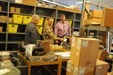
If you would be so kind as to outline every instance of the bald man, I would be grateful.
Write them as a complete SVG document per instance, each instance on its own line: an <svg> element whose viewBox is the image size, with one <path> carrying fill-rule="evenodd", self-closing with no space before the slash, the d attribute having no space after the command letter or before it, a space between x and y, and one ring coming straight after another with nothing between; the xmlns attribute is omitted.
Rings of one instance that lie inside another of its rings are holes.
<svg viewBox="0 0 113 75"><path fill-rule="evenodd" d="M38 15L34 15L32 16L32 20L27 26L26 24L25 35L25 43L28 44L36 44L38 39L39 40L40 40L40 36L38 30L37 31L36 25L39 21L40 17Z"/></svg>

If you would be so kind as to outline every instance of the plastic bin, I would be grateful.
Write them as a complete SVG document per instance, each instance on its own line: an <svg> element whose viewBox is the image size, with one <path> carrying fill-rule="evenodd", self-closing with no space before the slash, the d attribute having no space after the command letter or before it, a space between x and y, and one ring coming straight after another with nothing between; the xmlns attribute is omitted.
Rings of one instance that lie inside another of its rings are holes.
<svg viewBox="0 0 113 75"><path fill-rule="evenodd" d="M14 24L15 23L22 24L22 20L23 16L22 15L18 15L14 14L13 17Z"/></svg>
<svg viewBox="0 0 113 75"><path fill-rule="evenodd" d="M23 16L23 24L27 24L31 22L32 18L31 16Z"/></svg>
<svg viewBox="0 0 113 75"><path fill-rule="evenodd" d="M8 32L12 33L16 33L18 28L18 25L10 24L8 24Z"/></svg>

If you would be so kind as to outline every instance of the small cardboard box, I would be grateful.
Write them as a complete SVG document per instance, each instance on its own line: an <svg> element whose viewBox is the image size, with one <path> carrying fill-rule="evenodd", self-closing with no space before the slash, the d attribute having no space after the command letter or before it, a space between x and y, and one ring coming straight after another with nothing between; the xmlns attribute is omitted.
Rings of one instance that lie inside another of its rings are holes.
<svg viewBox="0 0 113 75"><path fill-rule="evenodd" d="M13 22L15 23L22 24L23 15L22 17L22 15L18 15L14 14L13 17Z"/></svg>
<svg viewBox="0 0 113 75"><path fill-rule="evenodd" d="M1 14L0 18L0 22L7 22L7 16L2 16Z"/></svg>
<svg viewBox="0 0 113 75"><path fill-rule="evenodd" d="M23 24L27 24L31 22L32 18L31 16L23 16Z"/></svg>
<svg viewBox="0 0 113 75"><path fill-rule="evenodd" d="M94 75L94 67L82 67L78 66L78 67L72 64L70 60L69 62L68 60L67 65L66 75Z"/></svg>
<svg viewBox="0 0 113 75"><path fill-rule="evenodd" d="M8 32L12 33L16 33L18 28L18 25L10 24L8 24Z"/></svg>
<svg viewBox="0 0 113 75"><path fill-rule="evenodd" d="M19 8L15 8L15 12L18 13L20 13L21 9Z"/></svg>
<svg viewBox="0 0 113 75"><path fill-rule="evenodd" d="M8 23L13 23L13 18L8 18Z"/></svg>
<svg viewBox="0 0 113 75"><path fill-rule="evenodd" d="M15 0L16 3L20 3L29 5L36 6L37 2L37 0Z"/></svg>
<svg viewBox="0 0 113 75"><path fill-rule="evenodd" d="M0 27L0 32L2 32L2 27Z"/></svg>
<svg viewBox="0 0 113 75"><path fill-rule="evenodd" d="M44 40L43 42L42 40L42 45L44 48L44 52L45 54L49 52L50 50L50 41L48 40Z"/></svg>
<svg viewBox="0 0 113 75"><path fill-rule="evenodd" d="M11 13L15 13L15 7L10 7L10 11Z"/></svg>
<svg viewBox="0 0 113 75"><path fill-rule="evenodd" d="M95 74L93 75L106 75L109 68L109 64L103 61L99 60L97 60L95 70Z"/></svg>
<svg viewBox="0 0 113 75"><path fill-rule="evenodd" d="M2 11L2 6L0 6L0 11Z"/></svg>
<svg viewBox="0 0 113 75"><path fill-rule="evenodd" d="M98 55L99 41L98 39L90 38L86 38L74 37L73 35L72 39L71 52L70 59L73 64L77 66L86 67L87 67L91 66L89 67L94 66L96 65L96 63Z"/></svg>

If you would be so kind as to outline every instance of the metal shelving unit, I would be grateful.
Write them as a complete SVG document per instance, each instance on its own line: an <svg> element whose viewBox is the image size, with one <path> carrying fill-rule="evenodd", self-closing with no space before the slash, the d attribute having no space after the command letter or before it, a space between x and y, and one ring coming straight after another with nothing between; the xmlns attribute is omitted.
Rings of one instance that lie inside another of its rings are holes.
<svg viewBox="0 0 113 75"><path fill-rule="evenodd" d="M52 17L54 18L53 27L54 29L55 25L60 17L60 14L65 14L67 18L67 20L72 21L72 26L71 24L73 31L76 30L77 30L78 32L79 28L74 28L78 21L79 24L78 25L80 24L80 18L78 18L82 15L79 13L78 13L71 11L54 8L44 7L36 6L32 6L24 4L16 3L12 2L0 1L0 5L3 7L2 11L0 11L1 14L0 15L2 14L7 16L7 18L14 16L12 15L14 14L27 16L31 16L33 14L38 14L39 16L44 18L44 20L45 21L46 18L48 17ZM26 24L11 23L5 22L0 22L0 26L4 27L3 28L3 32L0 32L0 37L4 37L0 40L0 46L3 46L0 49L1 50L14 50L18 49L18 43L23 40L24 40L25 36L25 32ZM18 25L18 28L16 33L12 33L8 32L8 25L11 24ZM21 9L20 13L14 13L10 12L10 7L16 7ZM42 25L37 25L38 27L42 27L43 29L44 25L44 22L43 23ZM41 35L42 37L42 34Z"/></svg>

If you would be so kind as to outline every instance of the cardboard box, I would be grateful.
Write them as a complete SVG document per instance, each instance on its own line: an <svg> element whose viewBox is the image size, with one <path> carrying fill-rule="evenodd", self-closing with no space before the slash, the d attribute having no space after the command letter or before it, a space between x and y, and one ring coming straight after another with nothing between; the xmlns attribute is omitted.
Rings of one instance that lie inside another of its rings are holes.
<svg viewBox="0 0 113 75"><path fill-rule="evenodd" d="M66 75L94 75L94 67L78 67L74 65L69 61L68 60L67 65Z"/></svg>
<svg viewBox="0 0 113 75"><path fill-rule="evenodd" d="M49 52L50 50L50 41L48 40L44 40L43 42L42 40L42 45L44 48L44 52L45 54Z"/></svg>
<svg viewBox="0 0 113 75"><path fill-rule="evenodd" d="M98 55L99 53L98 58L100 60L105 61L106 57L108 54L108 52L104 50L99 50Z"/></svg>
<svg viewBox="0 0 113 75"><path fill-rule="evenodd" d="M18 25L10 24L8 24L8 32L12 33L16 33L18 28Z"/></svg>
<svg viewBox="0 0 113 75"><path fill-rule="evenodd" d="M102 17L102 10L93 10L91 14L92 19L93 18L97 18L101 19Z"/></svg>
<svg viewBox="0 0 113 75"><path fill-rule="evenodd" d="M22 24L22 21L23 17L24 16L20 15L13 14L13 22L15 23Z"/></svg>
<svg viewBox="0 0 113 75"><path fill-rule="evenodd" d="M101 26L110 27L112 27L113 29L113 9L108 8L104 8L103 11L102 19L102 23Z"/></svg>
<svg viewBox="0 0 113 75"><path fill-rule="evenodd" d="M109 68L109 64L103 61L99 60L98 59L96 65L95 70L95 74L93 75L106 75Z"/></svg>
<svg viewBox="0 0 113 75"><path fill-rule="evenodd" d="M23 16L23 24L27 24L31 22L32 18L31 16Z"/></svg>
<svg viewBox="0 0 113 75"><path fill-rule="evenodd" d="M0 6L0 11L2 11L2 6Z"/></svg>
<svg viewBox="0 0 113 75"><path fill-rule="evenodd" d="M8 18L8 23L13 23L13 18Z"/></svg>
<svg viewBox="0 0 113 75"><path fill-rule="evenodd" d="M10 11L11 13L15 13L15 7L10 7Z"/></svg>
<svg viewBox="0 0 113 75"><path fill-rule="evenodd" d="M85 20L84 25L97 24L101 24L102 20L103 19L94 18L92 18L88 20Z"/></svg>
<svg viewBox="0 0 113 75"><path fill-rule="evenodd" d="M15 8L15 12L18 13L20 13L21 9L19 8Z"/></svg>
<svg viewBox="0 0 113 75"><path fill-rule="evenodd" d="M71 54L70 59L73 64L77 66L86 67L87 65L87 67L91 66L95 66L96 65L96 61L98 56L98 52L97 54L99 46L99 40L98 39L90 38L86 38L74 37L73 35L72 39L71 52Z"/></svg>
<svg viewBox="0 0 113 75"><path fill-rule="evenodd" d="M20 3L29 5L36 6L37 2L37 0L15 0L16 3Z"/></svg>
<svg viewBox="0 0 113 75"><path fill-rule="evenodd" d="M7 16L2 16L1 14L0 18L0 22L7 22Z"/></svg>
<svg viewBox="0 0 113 75"><path fill-rule="evenodd" d="M2 27L0 27L0 32L2 32Z"/></svg>

